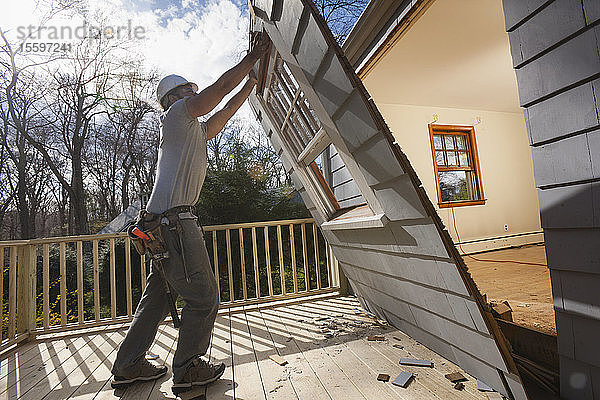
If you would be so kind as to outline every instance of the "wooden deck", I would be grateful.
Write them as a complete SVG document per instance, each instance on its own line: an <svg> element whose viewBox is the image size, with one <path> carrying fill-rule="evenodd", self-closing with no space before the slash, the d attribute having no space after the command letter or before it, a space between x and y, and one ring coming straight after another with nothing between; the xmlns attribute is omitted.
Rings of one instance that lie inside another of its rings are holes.
<svg viewBox="0 0 600 400"><path fill-rule="evenodd" d="M393 399L486 399L485 394L477 391L475 379L450 362L437 355L396 329L381 325L364 315L358 314L353 310L360 307L356 299L351 297L337 297L267 308L256 308L220 313L216 322L210 353L212 360L226 362L227 368L222 379L209 387L187 394L184 398L228 399L372 399L376 400ZM110 389L110 369L119 344L125 335L126 327L54 337L23 345L2 358L0 372L0 399L121 399L142 400L174 399L171 389L171 374L158 381L134 385L121 393ZM171 364L178 331L169 325L162 325L151 349L159 358L157 362ZM403 369L416 374L416 378L406 389L376 381L379 373L389 374L392 381ZM431 359L435 368L401 367L398 362L401 357ZM463 391L456 391L443 374L459 371L469 378ZM282 367L268 358L276 353L288 360L288 365ZM368 335L384 335L384 342L371 342L366 339Z"/></svg>

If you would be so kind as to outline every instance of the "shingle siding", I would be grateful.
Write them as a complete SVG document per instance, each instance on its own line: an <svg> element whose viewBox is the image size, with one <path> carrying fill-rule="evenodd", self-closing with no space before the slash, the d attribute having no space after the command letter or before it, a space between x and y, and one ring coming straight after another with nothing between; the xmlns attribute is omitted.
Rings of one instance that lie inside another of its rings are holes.
<svg viewBox="0 0 600 400"><path fill-rule="evenodd" d="M561 399L600 399L600 353L596 342L600 334L600 299L597 292L600 281L600 126L598 102L600 67L599 41L600 37L600 0L556 0L547 2L514 0L504 0L504 7L521 102L525 107L525 114L532 150L536 185L539 189L541 219L545 234L547 258L552 282L560 359Z"/></svg>

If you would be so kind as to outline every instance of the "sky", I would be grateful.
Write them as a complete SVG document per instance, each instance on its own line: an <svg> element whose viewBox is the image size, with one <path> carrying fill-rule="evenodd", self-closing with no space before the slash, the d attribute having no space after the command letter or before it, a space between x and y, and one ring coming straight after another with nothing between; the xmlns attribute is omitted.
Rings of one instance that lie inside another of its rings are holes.
<svg viewBox="0 0 600 400"><path fill-rule="evenodd" d="M134 39L135 46L143 55L148 69L155 68L163 75L172 74L179 74L196 83L201 88L208 86L229 68L235 65L246 53L248 46L248 26L249 22L247 2L239 0L89 0L87 8L89 15L104 15L105 25L112 26L127 25L129 20L132 27L141 27L143 39ZM48 9L41 2L36 10L36 2L49 0L20 0L3 3L3 11L0 15L0 26L4 32L9 31L9 37L16 38L19 33L18 26L39 25L41 11ZM70 26L74 28L82 25L84 20L65 15L56 17L45 26ZM241 111L242 116L248 117L251 109L246 104Z"/></svg>

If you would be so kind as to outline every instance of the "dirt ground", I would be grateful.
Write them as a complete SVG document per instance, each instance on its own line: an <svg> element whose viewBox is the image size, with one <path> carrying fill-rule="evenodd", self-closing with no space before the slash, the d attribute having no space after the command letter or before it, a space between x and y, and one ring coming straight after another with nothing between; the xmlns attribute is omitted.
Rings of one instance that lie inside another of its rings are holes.
<svg viewBox="0 0 600 400"><path fill-rule="evenodd" d="M548 333L556 334L556 330L549 270L546 266L521 264L505 261L517 261L533 263L546 264L545 249L543 245L533 245L517 248L487 252L463 257L475 282L482 294L487 294L488 302L494 301L499 302L508 301L513 311L513 321L521 325Z"/></svg>

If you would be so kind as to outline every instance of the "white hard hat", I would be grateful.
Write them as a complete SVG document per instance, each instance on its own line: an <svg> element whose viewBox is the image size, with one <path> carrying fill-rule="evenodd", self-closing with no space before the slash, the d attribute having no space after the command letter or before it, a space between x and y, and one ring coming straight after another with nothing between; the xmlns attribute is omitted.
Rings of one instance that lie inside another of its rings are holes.
<svg viewBox="0 0 600 400"><path fill-rule="evenodd" d="M194 83L189 81L183 77L178 75L173 74L165 77L159 82L156 92L157 98L160 103L165 95L170 91L175 88L183 85L190 84L195 93L198 91L198 86Z"/></svg>

